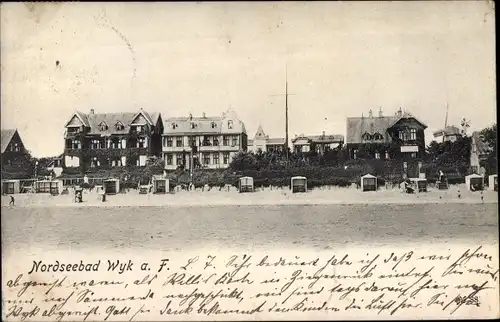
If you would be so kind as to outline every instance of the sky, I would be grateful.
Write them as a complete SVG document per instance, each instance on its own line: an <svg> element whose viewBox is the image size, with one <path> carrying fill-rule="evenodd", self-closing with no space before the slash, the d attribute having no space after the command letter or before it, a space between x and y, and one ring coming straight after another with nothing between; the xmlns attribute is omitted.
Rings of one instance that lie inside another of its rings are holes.
<svg viewBox="0 0 500 322"><path fill-rule="evenodd" d="M1 128L18 128L27 148L37 157L57 155L63 152L65 124L76 110L88 113L92 108L97 113L149 111L160 111L163 117L195 115L218 116L231 107L245 124L249 138L253 137L260 123L270 137L284 137L285 78L289 80L289 127L290 139L296 134L316 135L321 133L346 135L346 117L366 115L371 108L376 116L380 107L385 115L393 115L400 107L427 124L427 143L432 139L432 132L444 126L447 103L449 107L448 124L460 125L461 118L470 119L471 131L486 127L496 122L496 94L494 12L490 1L430 2L359 2L161 3L1 3Z"/></svg>

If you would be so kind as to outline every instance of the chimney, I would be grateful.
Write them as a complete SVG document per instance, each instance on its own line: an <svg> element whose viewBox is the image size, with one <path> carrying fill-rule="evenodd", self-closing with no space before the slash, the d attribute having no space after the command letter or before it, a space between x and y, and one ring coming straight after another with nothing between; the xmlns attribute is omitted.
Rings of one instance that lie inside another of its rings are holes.
<svg viewBox="0 0 500 322"><path fill-rule="evenodd" d="M379 111L379 117L383 117L382 109L380 106Z"/></svg>
<svg viewBox="0 0 500 322"><path fill-rule="evenodd" d="M203 118L206 118L206 115L204 111L202 114Z"/></svg>
<svg viewBox="0 0 500 322"><path fill-rule="evenodd" d="M94 114L94 109L90 109L90 114Z"/></svg>
<svg viewBox="0 0 500 322"><path fill-rule="evenodd" d="M322 131L322 135L324 138L325 134L325 131Z"/></svg>
<svg viewBox="0 0 500 322"><path fill-rule="evenodd" d="M397 113L398 117L401 117L402 115L402 108L400 107Z"/></svg>
<svg viewBox="0 0 500 322"><path fill-rule="evenodd" d="M371 108L369 111L369 116L371 119L373 115L372 110Z"/></svg>
<svg viewBox="0 0 500 322"><path fill-rule="evenodd" d="M192 119L193 118L191 113L189 113L189 118L191 122Z"/></svg>

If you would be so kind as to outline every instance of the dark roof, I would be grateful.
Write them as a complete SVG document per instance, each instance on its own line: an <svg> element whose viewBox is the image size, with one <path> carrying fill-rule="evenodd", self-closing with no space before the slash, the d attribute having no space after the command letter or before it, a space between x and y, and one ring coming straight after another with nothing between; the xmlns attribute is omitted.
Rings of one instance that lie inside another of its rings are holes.
<svg viewBox="0 0 500 322"><path fill-rule="evenodd" d="M347 130L346 143L362 143L362 135L366 133L373 134L378 133L382 135L385 141L389 141L389 136L386 130L397 124L402 119L413 118L425 128L427 128L427 125L408 112L404 112L400 116L396 114L391 116L356 117L347 117Z"/></svg>
<svg viewBox="0 0 500 322"><path fill-rule="evenodd" d="M242 121L238 119L237 114L229 111L220 116L212 117L203 116L205 117L171 117L163 120L164 130L164 134L170 135L183 134L222 134L220 133L229 134L235 134L246 133L245 125ZM226 121L232 121L233 123L232 130L227 127ZM195 123L195 128L191 128L191 123ZM211 126L213 122L214 126ZM173 126L175 123L175 129Z"/></svg>
<svg viewBox="0 0 500 322"><path fill-rule="evenodd" d="M434 137L445 136L458 135L462 134L461 133L460 129L454 126L448 126L444 128L436 131L433 133Z"/></svg>
<svg viewBox="0 0 500 322"><path fill-rule="evenodd" d="M1 130L1 153L4 153L12 139L14 135L17 131L17 129L4 129L6 130Z"/></svg>
<svg viewBox="0 0 500 322"><path fill-rule="evenodd" d="M394 116L385 116L381 117L347 117L347 130L346 143L362 143L362 134L367 133L373 134L378 133L384 137L384 141L389 139L387 129L398 120L401 118Z"/></svg>
<svg viewBox="0 0 500 322"><path fill-rule="evenodd" d="M76 116L86 127L90 127L89 134L93 134L107 136L114 134L124 134L129 133L131 124L138 115L142 114L149 124L156 125L161 113L154 113L151 115L142 109L138 112L134 113L130 112L116 113L94 113L86 114L76 111L72 117ZM104 122L107 126L107 129L103 131L100 130L99 125ZM116 125L119 122L125 127L121 130L117 130Z"/></svg>
<svg viewBox="0 0 500 322"><path fill-rule="evenodd" d="M309 138L312 142L317 143L335 143L344 142L344 136L342 135L316 135L312 136L308 136L307 138Z"/></svg>

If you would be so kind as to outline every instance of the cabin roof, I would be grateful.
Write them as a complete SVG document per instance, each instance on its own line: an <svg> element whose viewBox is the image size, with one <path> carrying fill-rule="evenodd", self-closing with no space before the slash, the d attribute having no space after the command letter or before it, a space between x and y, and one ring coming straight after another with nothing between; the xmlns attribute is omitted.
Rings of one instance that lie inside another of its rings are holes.
<svg viewBox="0 0 500 322"><path fill-rule="evenodd" d="M14 135L17 131L17 129L2 129L1 132L1 153L4 153L6 150Z"/></svg>

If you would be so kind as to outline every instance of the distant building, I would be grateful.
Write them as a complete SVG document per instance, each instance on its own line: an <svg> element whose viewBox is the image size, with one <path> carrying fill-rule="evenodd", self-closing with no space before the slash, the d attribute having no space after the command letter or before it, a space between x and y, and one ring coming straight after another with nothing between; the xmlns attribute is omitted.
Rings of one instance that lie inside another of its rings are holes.
<svg viewBox="0 0 500 322"><path fill-rule="evenodd" d="M227 168L235 155L241 151L246 151L248 143L247 135L244 123L238 117L235 111L230 110L217 117L208 117L204 115L201 117L176 117L165 119L164 124L162 155L165 161L165 168L168 170L174 170L181 166L185 169L189 169L198 167L212 169Z"/></svg>
<svg viewBox="0 0 500 322"><path fill-rule="evenodd" d="M344 142L344 136L336 134L332 135L328 135L323 131L322 135L309 135L307 136L302 134L292 139L293 149L294 153L303 153L312 151L316 151L318 154L322 154L331 150L342 146Z"/></svg>
<svg viewBox="0 0 500 322"><path fill-rule="evenodd" d="M363 116L359 117L347 117L347 130L346 145L351 159L358 159L360 150L370 151L369 157L377 159L393 159L402 160L404 171L411 177L418 177L418 165L424 157L425 153L425 130L428 126L409 112L403 112L400 108L394 115L388 116L383 116L381 109L378 116L373 116L371 109L367 117Z"/></svg>
<svg viewBox="0 0 500 322"><path fill-rule="evenodd" d="M30 156L21 138L17 129L7 129L5 130L1 130L1 151L2 173L2 178L21 179L31 177L35 167L30 164Z"/></svg>
<svg viewBox="0 0 500 322"><path fill-rule="evenodd" d="M442 142L455 142L458 138L462 137L462 133L461 133L460 129L454 126L446 126L445 128L438 130L433 133L434 138L438 140L436 141L442 140Z"/></svg>
<svg viewBox="0 0 500 322"><path fill-rule="evenodd" d="M480 132L476 131L472 133L471 140L471 150L470 165L473 172L480 174L484 171L486 161L488 156L492 149L488 145L481 136Z"/></svg>
<svg viewBox="0 0 500 322"><path fill-rule="evenodd" d="M145 166L148 156L161 156L161 134L164 129L160 113L149 114L142 109L135 113L95 113L93 109L87 114L75 112L65 125L66 126L63 167L75 167L94 168L103 167L117 167L129 165L136 166Z"/></svg>
<svg viewBox="0 0 500 322"><path fill-rule="evenodd" d="M268 152L279 151L284 151L285 147L285 138L269 138L269 136L265 134L261 125L259 125L258 129L253 139L248 141L248 149L256 154L259 150L263 152L270 151Z"/></svg>
<svg viewBox="0 0 500 322"><path fill-rule="evenodd" d="M1 151L2 165L13 165L19 156L23 156L27 152L17 129L6 129L1 131Z"/></svg>

